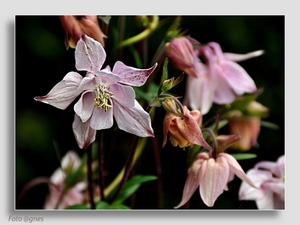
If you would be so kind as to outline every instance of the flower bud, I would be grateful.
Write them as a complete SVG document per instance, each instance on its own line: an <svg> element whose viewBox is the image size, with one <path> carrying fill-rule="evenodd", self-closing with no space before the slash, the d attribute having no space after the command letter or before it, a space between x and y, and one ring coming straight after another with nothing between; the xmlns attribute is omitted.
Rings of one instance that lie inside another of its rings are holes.
<svg viewBox="0 0 300 225"><path fill-rule="evenodd" d="M81 37L84 34L94 39L99 42L104 46L104 38L107 38L106 37L101 30L99 25L97 16L60 16L59 18L64 30L65 34L65 45L66 49L71 48L75 48L77 42Z"/></svg>
<svg viewBox="0 0 300 225"><path fill-rule="evenodd" d="M195 144L199 145L211 150L211 148L208 144L203 137L202 132L200 128L202 121L202 117L201 112L197 110L189 111L186 106L183 106L184 113L182 118L175 114L167 111L164 121L164 128L163 126L164 133L163 148L167 141L167 137L169 132L169 138L173 146L179 146L180 148L184 148L189 146L193 146Z"/></svg>
<svg viewBox="0 0 300 225"><path fill-rule="evenodd" d="M197 69L200 63L197 55L199 51L194 51L193 47L191 43L188 39L184 37L179 37L181 38L175 38L170 42L169 42L165 45L167 57L171 60L174 66L178 69L183 71L189 75L194 76L192 77L197 77Z"/></svg>

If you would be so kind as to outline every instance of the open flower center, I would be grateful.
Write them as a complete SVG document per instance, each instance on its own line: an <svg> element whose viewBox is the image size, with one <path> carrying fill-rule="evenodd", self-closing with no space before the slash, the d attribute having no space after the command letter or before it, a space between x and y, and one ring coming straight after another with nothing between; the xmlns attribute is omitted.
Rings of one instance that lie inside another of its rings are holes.
<svg viewBox="0 0 300 225"><path fill-rule="evenodd" d="M94 100L94 106L99 108L105 111L110 110L108 109L112 108L112 101L111 96L114 94L111 92L107 90L109 89L105 86L101 84L97 84L99 85L96 85L95 90L94 88L95 96L96 96Z"/></svg>

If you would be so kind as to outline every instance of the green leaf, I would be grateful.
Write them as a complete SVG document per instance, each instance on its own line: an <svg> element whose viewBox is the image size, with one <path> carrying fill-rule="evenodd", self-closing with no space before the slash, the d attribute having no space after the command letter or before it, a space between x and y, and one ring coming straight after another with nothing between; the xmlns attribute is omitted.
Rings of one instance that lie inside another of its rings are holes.
<svg viewBox="0 0 300 225"><path fill-rule="evenodd" d="M77 204L69 206L66 208L64 209L76 210L80 210L84 209L85 210L89 210L90 209L87 205L83 204Z"/></svg>
<svg viewBox="0 0 300 225"><path fill-rule="evenodd" d="M117 209L127 210L131 209L127 206L122 204L113 204L112 206L111 204L111 209Z"/></svg>
<svg viewBox="0 0 300 225"><path fill-rule="evenodd" d="M243 160L255 158L258 156L256 154L248 153L233 153L235 154L230 154L237 160Z"/></svg>
<svg viewBox="0 0 300 225"><path fill-rule="evenodd" d="M270 122L264 121L262 121L260 122L261 126L276 130L280 129L278 128L280 127L276 124Z"/></svg>
<svg viewBox="0 0 300 225"><path fill-rule="evenodd" d="M109 203L102 201L101 201L96 205L96 209L110 209L111 207Z"/></svg>

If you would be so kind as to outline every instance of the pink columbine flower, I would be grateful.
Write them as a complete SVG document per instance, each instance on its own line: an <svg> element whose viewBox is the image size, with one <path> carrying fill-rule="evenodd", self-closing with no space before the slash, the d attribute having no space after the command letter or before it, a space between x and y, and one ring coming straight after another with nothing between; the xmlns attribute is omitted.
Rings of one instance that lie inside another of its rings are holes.
<svg viewBox="0 0 300 225"><path fill-rule="evenodd" d="M238 64L234 61L240 61L259 56L264 52L262 51L256 51L243 55L231 53L223 53L219 43L211 42L203 46L198 49L199 55L203 62L197 66L197 77L192 76L188 76L187 81L186 96L185 94L184 104L189 106L193 109L199 109L204 116L209 110L213 103L220 104L225 104L233 102L236 96L240 96L246 93L251 93L257 90L255 83L246 71Z"/></svg>
<svg viewBox="0 0 300 225"><path fill-rule="evenodd" d="M257 163L254 167L247 172L247 176L253 180L258 189L254 189L246 183L243 182L240 187L239 194L239 200L252 200L256 202L258 209L265 209L263 210L272 209L284 209L285 199L285 155L280 156L276 162L264 161Z"/></svg>
<svg viewBox="0 0 300 225"><path fill-rule="evenodd" d="M79 101L74 105L75 117L73 124L73 130L78 144L80 148L85 148L95 140L96 130L108 129L112 127L114 118L120 129L132 134L142 137L153 137L154 135L149 114L145 111L135 98L135 93L132 87L128 86L142 86L157 66L157 63L148 69L141 69L130 67L119 61L116 62L112 70L108 67L101 69L106 58L106 54L101 44L84 34L77 44L75 51L76 68L80 71L87 71L86 76L82 77L78 72L69 72L59 83L54 86L46 96L41 96L35 97L35 100L52 105L60 109L65 109L77 96L81 94Z"/></svg>
<svg viewBox="0 0 300 225"><path fill-rule="evenodd" d="M222 194L224 190L228 190L227 184L232 181L235 175L247 183L254 188L256 188L254 184L247 176L239 164L234 157L229 154L225 153L219 153L215 160L208 152L203 152L198 154L194 162L188 171L188 175L184 187L182 199L178 206L174 208L178 208L184 205L191 197L197 188L199 188L200 195L203 201L208 207L212 207L218 197ZM230 135L229 139L236 139L236 137Z"/></svg>
<svg viewBox="0 0 300 225"><path fill-rule="evenodd" d="M81 162L79 157L76 152L72 151L68 151L66 155L62 159L61 163L61 167L55 170L53 174L51 175L50 180L53 185L49 185L49 194L46 198L44 205L44 209L63 209L71 205L83 203L85 198L84 191L87 187L87 181L81 181L77 183L72 187L67 190L62 199L60 199L65 187L65 180L68 173L76 171L79 167Z"/></svg>

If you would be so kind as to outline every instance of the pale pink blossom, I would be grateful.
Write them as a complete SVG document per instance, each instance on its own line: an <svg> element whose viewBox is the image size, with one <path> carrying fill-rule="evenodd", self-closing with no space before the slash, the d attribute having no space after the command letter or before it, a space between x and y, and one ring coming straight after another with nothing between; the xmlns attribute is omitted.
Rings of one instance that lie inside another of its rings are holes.
<svg viewBox="0 0 300 225"><path fill-rule="evenodd" d="M132 87L128 86L142 86L157 66L157 63L148 69L141 69L130 67L119 61L116 62L112 70L108 67L101 69L106 58L106 54L101 44L84 34L78 42L75 50L76 68L80 71L87 71L86 76L82 77L78 72L69 72L59 83L54 86L46 96L41 96L35 97L35 100L52 105L60 109L65 109L77 96L81 94L80 98L74 106L75 116L73 126L75 137L80 148L85 148L95 140L96 130L108 129L112 127L114 117L117 124L120 129L141 137L153 137L154 133L151 124L150 116L142 107L135 98L135 93Z"/></svg>
<svg viewBox="0 0 300 225"><path fill-rule="evenodd" d="M184 101L184 105L188 105L193 109L199 109L204 116L209 111L213 103L220 104L225 104L233 102L237 96L241 96L245 93L252 93L257 90L257 88L253 80L246 71L246 70L234 61L239 61L244 60L261 55L264 51L257 51L245 54L245 55L230 53L223 53L219 43L211 42L196 50L199 54L200 59L202 59L201 64L197 63L197 77L188 75L187 80L186 92Z"/></svg>
<svg viewBox="0 0 300 225"><path fill-rule="evenodd" d="M87 182L83 180L77 183L71 187L63 194L63 192L66 187L66 177L68 173L75 172L79 168L81 161L79 157L76 152L72 151L68 151L66 155L62 159L60 168L56 169L54 173L50 176L50 181L53 185L49 185L49 193L44 204L44 209L63 209L71 205L83 203L85 197L84 192L87 187ZM61 199L62 193L63 195Z"/></svg>
<svg viewBox="0 0 300 225"><path fill-rule="evenodd" d="M254 183L247 176L239 164L234 157L229 154L225 153L219 153L215 160L210 154L206 152L202 152L197 155L196 159L188 171L188 175L184 187L182 199L178 206L174 208L178 208L186 204L193 194L198 187L200 195L203 201L208 207L212 207L218 197L222 194L224 190L228 190L227 184L232 181L235 175L237 176L251 186L255 188ZM230 136L229 139L237 139L234 137Z"/></svg>
<svg viewBox="0 0 300 225"><path fill-rule="evenodd" d="M258 208L259 209L269 210L274 209L284 209L285 199L285 155L280 156L276 162L267 161L263 161L256 164L253 169L251 169L247 172L247 176L252 179L255 184L258 188L256 189L253 188L246 183L243 182L240 187L239 194L239 200L250 200L255 201Z"/></svg>

